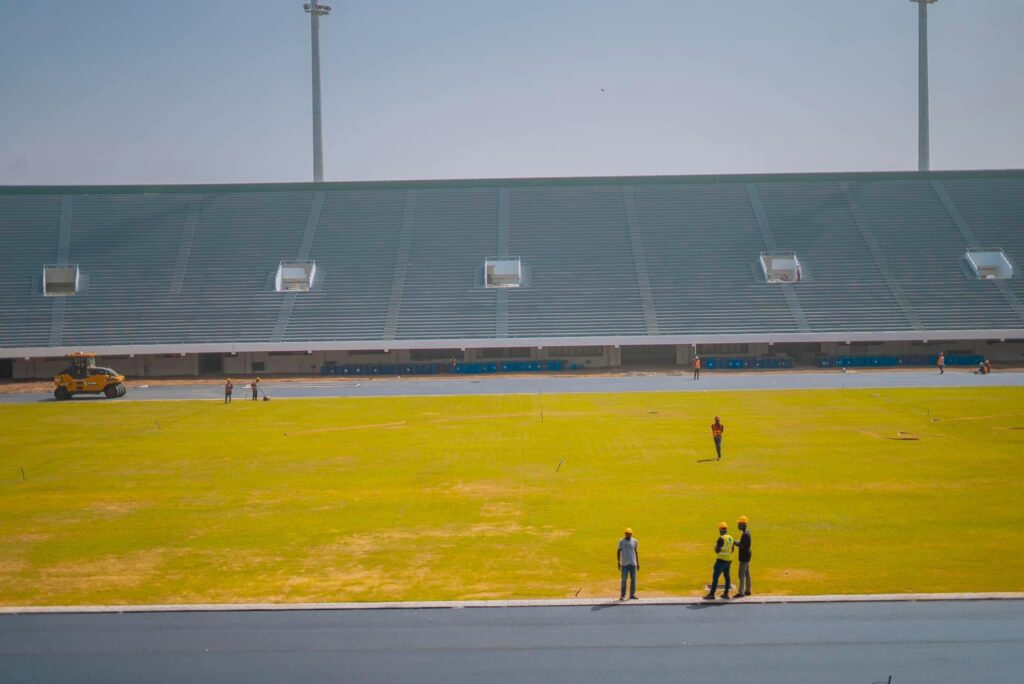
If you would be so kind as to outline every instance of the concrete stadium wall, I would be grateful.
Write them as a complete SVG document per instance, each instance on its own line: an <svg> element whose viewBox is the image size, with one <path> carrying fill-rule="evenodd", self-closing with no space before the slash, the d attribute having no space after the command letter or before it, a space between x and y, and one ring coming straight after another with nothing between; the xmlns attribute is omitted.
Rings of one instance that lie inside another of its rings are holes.
<svg viewBox="0 0 1024 684"><path fill-rule="evenodd" d="M596 348L548 347L525 347L497 352L480 349L436 350L420 353L409 350L397 350L366 352L339 351L289 352L244 352L220 355L221 371L202 375L231 376L290 374L317 375L324 363L346 364L446 363L453 359L457 362L480 362L510 360L566 360L584 369L618 368L623 366L623 350L615 345ZM816 367L818 355L847 356L871 356L913 354L936 354L940 351L981 354L998 366L1024 367L1024 341L970 340L969 341L915 342L796 343L731 345L675 345L675 361L648 364L669 369L691 366L695 351L706 357L753 357L783 355L793 358L798 367ZM129 377L187 377L200 375L200 354L162 354L99 357L96 364L113 368ZM15 380L48 379L67 366L64 358L18 358L13 361L12 376Z"/></svg>

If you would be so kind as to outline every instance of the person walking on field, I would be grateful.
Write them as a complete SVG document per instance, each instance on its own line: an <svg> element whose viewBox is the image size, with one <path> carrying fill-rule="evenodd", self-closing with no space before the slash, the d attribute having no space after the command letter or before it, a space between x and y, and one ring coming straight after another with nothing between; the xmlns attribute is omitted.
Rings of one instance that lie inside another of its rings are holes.
<svg viewBox="0 0 1024 684"><path fill-rule="evenodd" d="M939 352L937 359L937 366L941 375L945 374L944 373L945 359L944 352Z"/></svg>
<svg viewBox="0 0 1024 684"><path fill-rule="evenodd" d="M632 529L627 527L624 531L624 538L619 541L617 552L617 564L621 574L620 594L619 601L625 600L627 577L630 581L630 590L629 599L637 600L636 589L637 571L639 570L638 541L634 538Z"/></svg>
<svg viewBox="0 0 1024 684"><path fill-rule="evenodd" d="M720 598L730 600L731 580L731 564L732 554L735 544L734 539L729 535L726 523L722 521L719 525L719 537L716 542L715 549L716 558L713 570L713 579L708 594L703 597L704 600L713 600L718 586L719 577L724 575L725 586Z"/></svg>
<svg viewBox="0 0 1024 684"><path fill-rule="evenodd" d="M699 356L695 356L693 363L693 380L699 380L701 367L702 363Z"/></svg>
<svg viewBox="0 0 1024 684"><path fill-rule="evenodd" d="M259 392L258 386L260 381L260 377L256 377L254 381L251 383L252 397L253 402L258 400L258 390Z"/></svg>
<svg viewBox="0 0 1024 684"><path fill-rule="evenodd" d="M232 379L228 378L224 387L224 391L225 395L224 398L224 403L227 404L231 403L233 388Z"/></svg>
<svg viewBox="0 0 1024 684"><path fill-rule="evenodd" d="M717 460L721 461L722 453L722 442L724 430L724 424L722 424L719 416L714 416L714 422L711 426L711 429L717 454Z"/></svg>
<svg viewBox="0 0 1024 684"><path fill-rule="evenodd" d="M748 520L746 516L740 516L738 519L738 527L742 534L738 543L738 586L736 596L737 598L751 595L751 588L749 566L752 555L751 550L751 536L748 526Z"/></svg>

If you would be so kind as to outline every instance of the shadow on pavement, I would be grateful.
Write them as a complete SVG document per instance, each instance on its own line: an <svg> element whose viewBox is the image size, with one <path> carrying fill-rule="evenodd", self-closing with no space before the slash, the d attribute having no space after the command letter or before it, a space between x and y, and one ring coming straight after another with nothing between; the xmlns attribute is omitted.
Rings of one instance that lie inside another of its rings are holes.
<svg viewBox="0 0 1024 684"><path fill-rule="evenodd" d="M717 601L706 601L701 603L687 604L687 609L692 610L699 610L707 608L720 607L728 605L732 602L728 601Z"/></svg>

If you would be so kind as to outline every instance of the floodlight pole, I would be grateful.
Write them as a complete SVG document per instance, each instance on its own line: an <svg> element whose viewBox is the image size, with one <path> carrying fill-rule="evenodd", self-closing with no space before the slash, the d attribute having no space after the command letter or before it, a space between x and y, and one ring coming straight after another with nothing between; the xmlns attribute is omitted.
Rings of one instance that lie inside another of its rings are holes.
<svg viewBox="0 0 1024 684"><path fill-rule="evenodd" d="M303 4L304 9L310 16L312 75L312 105L313 127L313 180L318 183L323 180L322 123L320 73L319 26L320 16L325 16L330 13L331 7L325 4L314 2Z"/></svg>
<svg viewBox="0 0 1024 684"><path fill-rule="evenodd" d="M919 53L918 57L919 65L919 130L918 171L930 171L929 111L928 70L927 19L927 6L938 1L936 0L909 0L917 3L919 8Z"/></svg>

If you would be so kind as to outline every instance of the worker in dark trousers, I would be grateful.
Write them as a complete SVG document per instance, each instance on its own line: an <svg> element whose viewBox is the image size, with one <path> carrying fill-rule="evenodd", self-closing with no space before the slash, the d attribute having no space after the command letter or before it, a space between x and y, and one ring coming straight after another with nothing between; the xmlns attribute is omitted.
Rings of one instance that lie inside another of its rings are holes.
<svg viewBox="0 0 1024 684"><path fill-rule="evenodd" d="M945 357L943 352L939 352L936 363L940 373L940 376L944 374L945 361Z"/></svg>
<svg viewBox="0 0 1024 684"><path fill-rule="evenodd" d="M254 381L253 380L251 384L252 396L252 400L254 401L258 400L258 395L260 378L256 377Z"/></svg>
<svg viewBox="0 0 1024 684"><path fill-rule="evenodd" d="M737 598L751 595L751 588L749 566L752 555L751 550L752 541L750 532L748 528L748 520L746 516L740 516L738 519L738 527L742 534L738 542L738 559L739 563L738 572L738 589L735 595Z"/></svg>
<svg viewBox="0 0 1024 684"><path fill-rule="evenodd" d="M724 424L722 424L719 416L715 416L714 422L711 426L711 429L717 454L717 460L721 461L722 453L722 441L724 430Z"/></svg>
<svg viewBox="0 0 1024 684"><path fill-rule="evenodd" d="M233 390L233 384L230 378L228 378L224 387L224 403L227 404L231 403Z"/></svg>
<svg viewBox="0 0 1024 684"><path fill-rule="evenodd" d="M732 554L735 544L734 539L728 533L726 522L721 522L719 526L719 537L716 542L715 549L716 558L713 570L713 579L708 594L703 597L704 600L713 600L718 586L719 577L724 575L725 585L721 598L726 600L730 599L731 581L731 564Z"/></svg>
<svg viewBox="0 0 1024 684"><path fill-rule="evenodd" d="M702 363L699 356L695 356L693 363L693 380L699 380Z"/></svg>

